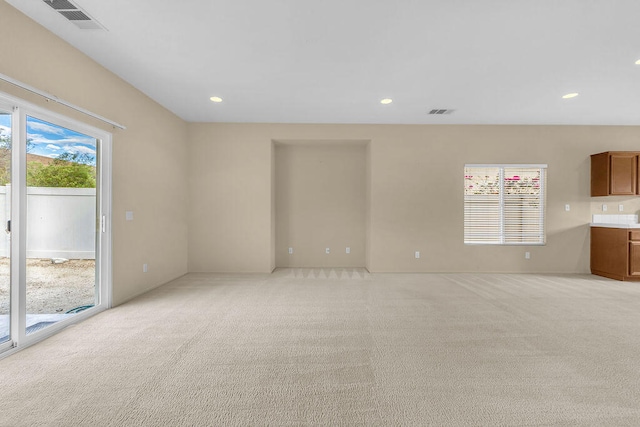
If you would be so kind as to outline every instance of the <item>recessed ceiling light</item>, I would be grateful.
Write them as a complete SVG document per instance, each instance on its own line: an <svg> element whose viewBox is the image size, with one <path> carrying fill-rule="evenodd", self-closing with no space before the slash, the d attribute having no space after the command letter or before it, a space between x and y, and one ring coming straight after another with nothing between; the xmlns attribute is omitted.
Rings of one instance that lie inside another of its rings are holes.
<svg viewBox="0 0 640 427"><path fill-rule="evenodd" d="M214 96L210 98L211 101L217 103L218 103L222 102L222 98L215 96Z"/></svg>
<svg viewBox="0 0 640 427"><path fill-rule="evenodd" d="M578 93L568 93L570 94L563 95L562 98L564 99L568 99L576 97L580 94Z"/></svg>
<svg viewBox="0 0 640 427"><path fill-rule="evenodd" d="M385 98L380 101L381 104L389 104L393 102L393 100L389 98Z"/></svg>
<svg viewBox="0 0 640 427"><path fill-rule="evenodd" d="M638 59L635 63L636 65L640 65L640 59Z"/></svg>

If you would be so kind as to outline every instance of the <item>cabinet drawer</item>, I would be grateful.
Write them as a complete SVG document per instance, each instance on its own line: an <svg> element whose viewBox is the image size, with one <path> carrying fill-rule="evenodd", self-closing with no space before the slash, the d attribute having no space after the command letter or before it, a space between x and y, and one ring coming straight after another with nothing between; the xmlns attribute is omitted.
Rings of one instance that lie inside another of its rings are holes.
<svg viewBox="0 0 640 427"><path fill-rule="evenodd" d="M629 240L633 241L637 241L640 240L640 230L631 230L633 231L629 231Z"/></svg>

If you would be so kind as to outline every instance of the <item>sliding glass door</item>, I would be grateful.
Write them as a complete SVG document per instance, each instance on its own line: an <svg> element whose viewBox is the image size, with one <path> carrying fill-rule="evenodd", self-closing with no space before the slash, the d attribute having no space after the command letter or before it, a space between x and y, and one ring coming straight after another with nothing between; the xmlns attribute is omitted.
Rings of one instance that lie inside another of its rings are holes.
<svg viewBox="0 0 640 427"><path fill-rule="evenodd" d="M11 176L12 154L11 146L12 114L11 110L0 107L0 349L10 347L11 341L11 267L10 232L11 198Z"/></svg>
<svg viewBox="0 0 640 427"><path fill-rule="evenodd" d="M0 94L0 224L7 224L0 240L0 351L29 344L53 333L72 323L110 306L110 154L111 138L109 133L8 97ZM14 106L3 108L4 102Z"/></svg>
<svg viewBox="0 0 640 427"><path fill-rule="evenodd" d="M99 240L96 185L100 165L97 156L100 141L94 137L32 116L27 116L26 175L26 333L31 334L92 307L99 303L96 275L96 245Z"/></svg>

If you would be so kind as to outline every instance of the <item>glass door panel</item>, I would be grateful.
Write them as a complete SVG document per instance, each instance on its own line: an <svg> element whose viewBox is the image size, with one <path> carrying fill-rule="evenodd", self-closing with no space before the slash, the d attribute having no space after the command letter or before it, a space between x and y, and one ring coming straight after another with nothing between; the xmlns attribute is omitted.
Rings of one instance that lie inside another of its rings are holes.
<svg viewBox="0 0 640 427"><path fill-rule="evenodd" d="M98 163L97 154L99 141L95 138L38 118L27 116L26 121L27 137L26 156L26 334L28 335L99 304L96 274L96 248L98 228L96 184Z"/></svg>
<svg viewBox="0 0 640 427"><path fill-rule="evenodd" d="M9 223L11 210L11 182L12 146L11 131L12 113L6 111L0 110L0 344L11 340L10 325L11 280Z"/></svg>

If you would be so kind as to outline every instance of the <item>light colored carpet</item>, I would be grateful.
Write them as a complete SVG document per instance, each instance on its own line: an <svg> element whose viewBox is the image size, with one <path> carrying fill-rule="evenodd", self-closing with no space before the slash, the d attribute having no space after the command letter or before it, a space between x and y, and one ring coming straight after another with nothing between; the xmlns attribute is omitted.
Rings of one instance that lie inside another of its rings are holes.
<svg viewBox="0 0 640 427"><path fill-rule="evenodd" d="M96 316L22 352L0 360L0 425L129 426L319 425L549 426L640 425L640 284L619 282L585 275L370 274L358 269L285 269L270 275L190 274L119 307Z"/></svg>

